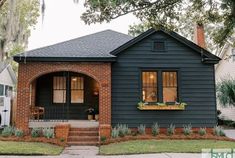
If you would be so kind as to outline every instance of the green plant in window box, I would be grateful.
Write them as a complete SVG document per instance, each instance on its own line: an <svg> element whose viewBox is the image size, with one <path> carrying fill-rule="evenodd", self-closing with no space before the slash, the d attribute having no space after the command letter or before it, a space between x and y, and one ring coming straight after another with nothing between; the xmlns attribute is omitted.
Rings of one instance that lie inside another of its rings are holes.
<svg viewBox="0 0 235 158"><path fill-rule="evenodd" d="M164 107L162 106L166 106L166 104L161 102L157 102L156 105Z"/></svg>

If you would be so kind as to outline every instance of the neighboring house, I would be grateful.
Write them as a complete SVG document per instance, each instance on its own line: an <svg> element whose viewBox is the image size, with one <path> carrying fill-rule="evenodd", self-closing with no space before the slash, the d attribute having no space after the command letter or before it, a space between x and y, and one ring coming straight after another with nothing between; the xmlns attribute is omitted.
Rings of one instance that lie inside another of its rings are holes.
<svg viewBox="0 0 235 158"><path fill-rule="evenodd" d="M194 128L203 127L211 128L217 124L216 114L216 104L214 72L214 64L218 63L220 58L214 55L190 41L174 32L170 32L162 30L151 29L134 38L130 36L110 30L103 31L57 44L33 50L14 56L14 60L19 63L18 77L17 102L17 112L16 127L27 130L29 126L30 114L29 116L30 107L42 107L45 111L41 119L46 120L87 120L86 109L95 105L99 105L99 127L100 135L110 136L110 127L119 124L128 124L129 127L135 128L141 124L145 124L149 128L154 122L158 122L162 128L168 127L171 123L182 129L182 125L191 124ZM155 104L163 102L168 104L162 108L159 104L155 110L145 110L137 108L139 101L143 101L150 104ZM176 102L183 102L187 103L187 107L180 109L176 108Z"/></svg>
<svg viewBox="0 0 235 158"><path fill-rule="evenodd" d="M226 79L230 77L235 79L235 49L233 45L232 46L232 42L228 41L222 48L216 52L216 55L220 57L222 59L219 64L217 64L215 68L215 72L216 82L219 83L222 79ZM235 108L231 106L232 107L225 107L227 108L221 107L223 106L219 104L219 101L217 101L218 109L222 112L221 115L223 117L226 119L231 119L235 121Z"/></svg>
<svg viewBox="0 0 235 158"><path fill-rule="evenodd" d="M11 65L5 62L0 62L0 126L7 125L9 125L10 121L10 112L11 106L10 102L12 98L13 94L13 89L16 83L16 77L14 72L12 69Z"/></svg>

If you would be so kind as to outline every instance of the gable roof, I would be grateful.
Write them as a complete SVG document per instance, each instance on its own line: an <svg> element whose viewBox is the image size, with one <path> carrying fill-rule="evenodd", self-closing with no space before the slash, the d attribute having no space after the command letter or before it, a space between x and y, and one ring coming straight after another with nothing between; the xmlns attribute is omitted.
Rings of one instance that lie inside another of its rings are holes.
<svg viewBox="0 0 235 158"><path fill-rule="evenodd" d="M134 37L114 31L110 30L106 30L104 31L103 31L88 35L56 44L40 48L28 51L25 52L14 56L14 60L17 61L54 61L101 61L108 61L112 61L115 57L114 55L110 54L110 52L119 47Z"/></svg>
<svg viewBox="0 0 235 158"><path fill-rule="evenodd" d="M15 85L17 81L16 75L12 68L12 67L9 63L5 62L1 62L0 60L0 76L2 72L3 72L6 68L9 73L12 80Z"/></svg>
<svg viewBox="0 0 235 158"><path fill-rule="evenodd" d="M221 59L215 55L211 53L210 52L185 38L175 32L171 31L166 31L163 29L161 29L157 30L152 28L150 29L136 37L126 43L118 48L112 51L111 54L116 56L121 52L138 42L151 35L157 32L162 32L170 36L187 46L194 50L198 53L204 58L202 58L203 62L212 63L218 63Z"/></svg>

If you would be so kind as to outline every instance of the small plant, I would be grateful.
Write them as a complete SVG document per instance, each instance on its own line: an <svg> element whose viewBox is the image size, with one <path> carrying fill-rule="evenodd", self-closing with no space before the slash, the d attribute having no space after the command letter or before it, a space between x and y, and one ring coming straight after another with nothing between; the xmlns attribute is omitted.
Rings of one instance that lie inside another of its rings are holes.
<svg viewBox="0 0 235 158"><path fill-rule="evenodd" d="M223 128L219 126L215 126L213 129L213 131L214 135L219 136L225 136L225 134Z"/></svg>
<svg viewBox="0 0 235 158"><path fill-rule="evenodd" d="M41 129L39 128L33 128L31 131L31 136L34 138L39 137L41 132Z"/></svg>
<svg viewBox="0 0 235 158"><path fill-rule="evenodd" d="M54 138L54 129L52 128L43 128L42 130L43 136L49 139L50 138Z"/></svg>
<svg viewBox="0 0 235 158"><path fill-rule="evenodd" d="M186 136L191 134L192 132L192 125L190 124L188 125L184 125L183 128L183 132L185 136L186 134Z"/></svg>
<svg viewBox="0 0 235 158"><path fill-rule="evenodd" d="M106 136L101 136L101 141L102 143L106 142L107 139Z"/></svg>
<svg viewBox="0 0 235 158"><path fill-rule="evenodd" d="M206 135L207 131L206 133L206 128L200 128L198 132L199 135L202 136Z"/></svg>
<svg viewBox="0 0 235 158"><path fill-rule="evenodd" d="M111 134L112 138L117 138L119 135L119 131L117 127L115 127L114 129L113 127Z"/></svg>
<svg viewBox="0 0 235 158"><path fill-rule="evenodd" d="M125 137L124 136L128 135L129 131L128 125L124 124L119 124L118 123L117 128L119 132L119 136L121 137Z"/></svg>
<svg viewBox="0 0 235 158"><path fill-rule="evenodd" d="M16 129L14 133L15 136L18 137L23 137L24 133L23 131L24 130Z"/></svg>
<svg viewBox="0 0 235 158"><path fill-rule="evenodd" d="M171 124L170 125L167 129L167 135L173 135L175 132L175 125Z"/></svg>
<svg viewBox="0 0 235 158"><path fill-rule="evenodd" d="M65 138L60 138L60 140L59 138L60 142L65 142Z"/></svg>
<svg viewBox="0 0 235 158"><path fill-rule="evenodd" d="M140 125L138 128L138 132L139 134L144 135L145 133L145 129L146 129L145 125L141 124Z"/></svg>
<svg viewBox="0 0 235 158"><path fill-rule="evenodd" d="M160 130L160 125L159 127L158 123L154 123L152 126L152 135L155 136L159 134Z"/></svg>
<svg viewBox="0 0 235 158"><path fill-rule="evenodd" d="M5 126L2 132L2 136L5 137L12 136L13 135L15 130L14 131L14 127L8 126L6 128Z"/></svg>

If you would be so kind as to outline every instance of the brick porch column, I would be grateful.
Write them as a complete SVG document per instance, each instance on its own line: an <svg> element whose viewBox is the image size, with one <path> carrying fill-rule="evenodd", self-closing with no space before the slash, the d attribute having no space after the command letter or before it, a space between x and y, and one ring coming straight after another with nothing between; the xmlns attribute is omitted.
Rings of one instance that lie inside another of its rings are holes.
<svg viewBox="0 0 235 158"><path fill-rule="evenodd" d="M100 84L99 110L99 126L100 136L104 136L107 138L109 138L111 134L111 65L105 67L105 70L102 71L103 75L104 74L102 82Z"/></svg>
<svg viewBox="0 0 235 158"><path fill-rule="evenodd" d="M29 109L30 99L29 101L30 95L30 88L28 84L28 75L26 70L25 67L20 64L19 63L18 76L17 94L17 99L16 116L16 127L25 131L26 132L28 132L29 128L28 129L29 113Z"/></svg>

